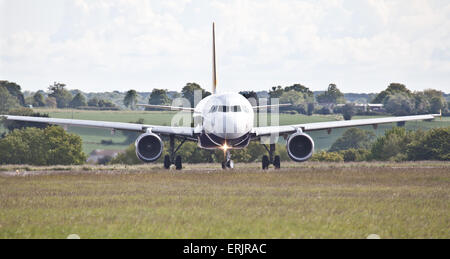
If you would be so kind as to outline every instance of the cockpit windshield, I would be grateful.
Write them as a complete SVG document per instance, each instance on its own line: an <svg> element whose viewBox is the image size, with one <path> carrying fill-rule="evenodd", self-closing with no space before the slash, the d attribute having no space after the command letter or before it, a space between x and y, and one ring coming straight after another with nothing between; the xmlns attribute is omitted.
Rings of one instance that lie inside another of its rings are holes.
<svg viewBox="0 0 450 259"><path fill-rule="evenodd" d="M231 112L242 112L242 110L241 106L237 105L231 106L219 105L215 105L211 107L210 112L210 113L217 112L224 112L222 113Z"/></svg>

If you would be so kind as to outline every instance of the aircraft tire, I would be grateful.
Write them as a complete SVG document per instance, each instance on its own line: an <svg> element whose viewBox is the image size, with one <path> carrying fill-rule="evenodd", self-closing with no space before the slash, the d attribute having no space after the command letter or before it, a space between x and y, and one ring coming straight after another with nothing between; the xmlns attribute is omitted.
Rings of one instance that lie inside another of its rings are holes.
<svg viewBox="0 0 450 259"><path fill-rule="evenodd" d="M281 167L280 155L279 157L278 155L274 157L274 164L273 162L275 169L280 169Z"/></svg>
<svg viewBox="0 0 450 259"><path fill-rule="evenodd" d="M262 168L263 170L267 170L269 167L269 159L267 155L264 155L262 158Z"/></svg>
<svg viewBox="0 0 450 259"><path fill-rule="evenodd" d="M234 168L234 164L233 160L229 160L226 164L226 167L232 169Z"/></svg>
<svg viewBox="0 0 450 259"><path fill-rule="evenodd" d="M176 156L175 162L176 170L181 170L182 168L182 160L181 156Z"/></svg>
<svg viewBox="0 0 450 259"><path fill-rule="evenodd" d="M167 154L164 158L164 168L166 169L170 169L171 162L170 160L170 156L168 155Z"/></svg>

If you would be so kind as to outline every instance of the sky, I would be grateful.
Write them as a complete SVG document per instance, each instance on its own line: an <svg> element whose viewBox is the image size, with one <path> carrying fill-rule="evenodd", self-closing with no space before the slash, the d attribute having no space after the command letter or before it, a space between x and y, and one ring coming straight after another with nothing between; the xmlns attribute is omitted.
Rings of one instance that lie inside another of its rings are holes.
<svg viewBox="0 0 450 259"><path fill-rule="evenodd" d="M212 22L216 22L216 44L218 79L218 91L228 92L269 90L272 86L285 86L300 83L315 91L325 90L330 83L335 83L342 92L366 93L383 91L391 82L403 83L410 89L418 91L430 88L450 92L450 0L284 0L223 0L164 0L0 0L0 79L18 83L25 90L34 91L46 88L55 81L65 83L69 89L79 89L86 92L125 91L132 89L139 91L151 91L154 87L179 91L187 82L195 82L210 91L212 83Z"/></svg>

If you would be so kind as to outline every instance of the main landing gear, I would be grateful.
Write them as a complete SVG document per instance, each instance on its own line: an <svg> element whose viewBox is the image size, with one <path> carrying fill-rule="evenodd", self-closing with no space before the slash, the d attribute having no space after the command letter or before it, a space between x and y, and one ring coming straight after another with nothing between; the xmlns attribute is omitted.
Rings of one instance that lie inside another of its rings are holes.
<svg viewBox="0 0 450 259"><path fill-rule="evenodd" d="M188 139L184 138L175 150L175 137L171 134L169 137L170 148L169 146L169 155L164 156L164 168L166 169L170 169L170 167L173 163L175 166L176 170L181 170L182 168L182 160L181 156L175 156L177 151L178 151L185 142Z"/></svg>
<svg viewBox="0 0 450 259"><path fill-rule="evenodd" d="M222 163L222 169L233 169L234 167L234 163L232 159L231 161L231 155L230 150L224 150L224 161Z"/></svg>
<svg viewBox="0 0 450 259"><path fill-rule="evenodd" d="M280 156L276 155L277 156L274 156L275 150L275 144L270 144L270 145L269 149L265 144L263 145L269 154L269 156L265 155L262 158L262 168L263 170L267 170L269 168L270 164L273 164L276 170L281 168L281 165Z"/></svg>

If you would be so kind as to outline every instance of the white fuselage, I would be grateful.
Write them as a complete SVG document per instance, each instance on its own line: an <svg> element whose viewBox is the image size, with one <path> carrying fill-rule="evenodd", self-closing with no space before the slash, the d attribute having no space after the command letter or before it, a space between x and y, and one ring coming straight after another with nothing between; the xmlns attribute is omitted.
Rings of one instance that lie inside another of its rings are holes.
<svg viewBox="0 0 450 259"><path fill-rule="evenodd" d="M213 135L226 140L230 140L237 139L250 133L253 127L254 117L253 107L247 99L241 95L236 93L223 93L219 94L213 94L201 100L194 109L194 120L196 128L200 127L204 133Z"/></svg>

